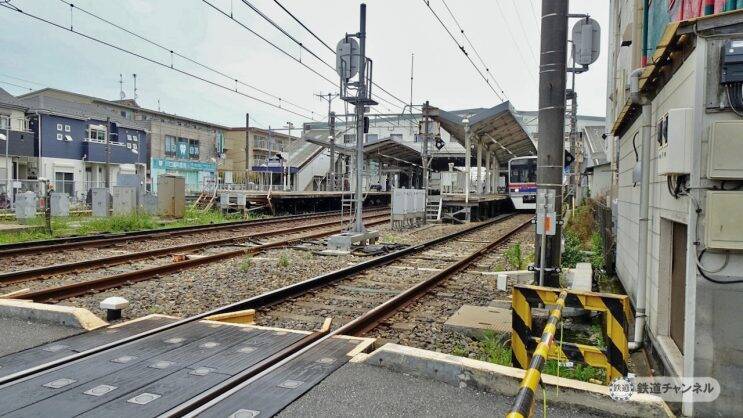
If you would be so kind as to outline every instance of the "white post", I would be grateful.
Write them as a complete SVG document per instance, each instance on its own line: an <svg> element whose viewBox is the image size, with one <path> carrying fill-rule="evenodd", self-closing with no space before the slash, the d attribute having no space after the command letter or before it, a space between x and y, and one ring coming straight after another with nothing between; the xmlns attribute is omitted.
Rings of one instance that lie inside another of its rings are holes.
<svg viewBox="0 0 743 418"><path fill-rule="evenodd" d="M482 142L478 137L477 146L477 194L478 196L482 195Z"/></svg>
<svg viewBox="0 0 743 418"><path fill-rule="evenodd" d="M465 145L465 201L466 221L469 222L470 218L469 197L470 193L471 169L471 142L469 125L469 121L466 117L462 122L464 127Z"/></svg>
<svg viewBox="0 0 743 418"><path fill-rule="evenodd" d="M491 153L489 149L488 149L485 155L485 173L484 177L485 187L485 194L491 194L492 177L491 157Z"/></svg>

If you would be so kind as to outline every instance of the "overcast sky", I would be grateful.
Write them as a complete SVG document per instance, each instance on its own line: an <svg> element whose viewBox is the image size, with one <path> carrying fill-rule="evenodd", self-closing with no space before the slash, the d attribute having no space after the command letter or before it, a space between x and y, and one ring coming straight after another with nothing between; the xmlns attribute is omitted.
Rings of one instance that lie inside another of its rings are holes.
<svg viewBox="0 0 743 418"><path fill-rule="evenodd" d="M129 99L133 93L132 74L137 73L138 104L157 110L159 100L162 111L232 126L244 125L244 114L249 111L256 125L278 127L291 120L297 127L306 119L206 83L6 9L0 7L0 37L4 49L0 63L0 86L16 95L29 90L7 84L16 84L36 89L47 86L109 99L119 99L119 74L124 74L124 91ZM230 76L224 77L177 57L172 61L175 67L235 89L234 78L315 112L283 105L319 120L325 118L328 105L313 94L335 92L337 88L209 6L208 1L335 83L338 75L274 28L240 0L75 0L73 4ZM426 100L446 110L499 105L501 101L490 89L421 0L367 0L367 55L374 60L374 82L406 102L410 100L411 53L415 53L414 66L413 103L419 104ZM513 105L520 110L536 110L539 48L538 20L541 0L445 0L455 17ZM346 32L358 32L359 2L350 0L278 0L332 48ZM602 26L602 55L588 73L578 76L579 114L605 115L608 0L571 0L571 13L590 13ZM170 65L171 54L74 9L72 16L73 29ZM293 20L272 0L249 0L256 7L333 67L335 56ZM70 28L70 7L60 0L11 0L20 9ZM429 0L432 7L484 72L479 60L454 23L442 0ZM377 89L377 93L399 107L383 102L376 108L381 112L399 112L402 103ZM238 83L238 90L276 104L278 100ZM337 113L344 110L338 99L333 104Z"/></svg>

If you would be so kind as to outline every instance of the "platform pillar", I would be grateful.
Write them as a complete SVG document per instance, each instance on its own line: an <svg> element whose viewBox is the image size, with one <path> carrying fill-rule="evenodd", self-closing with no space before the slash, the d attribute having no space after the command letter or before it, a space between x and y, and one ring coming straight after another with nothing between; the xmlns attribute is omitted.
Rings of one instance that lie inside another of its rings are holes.
<svg viewBox="0 0 743 418"><path fill-rule="evenodd" d="M477 160L476 187L476 195L481 196L482 194L482 188L481 177L483 153L483 146L481 140L477 137L476 147L477 145L477 157L476 155Z"/></svg>
<svg viewBox="0 0 743 418"><path fill-rule="evenodd" d="M492 174L491 157L491 153L489 149L488 149L485 156L485 171L484 175L485 191L486 195L491 193L491 187L492 183L491 178Z"/></svg>

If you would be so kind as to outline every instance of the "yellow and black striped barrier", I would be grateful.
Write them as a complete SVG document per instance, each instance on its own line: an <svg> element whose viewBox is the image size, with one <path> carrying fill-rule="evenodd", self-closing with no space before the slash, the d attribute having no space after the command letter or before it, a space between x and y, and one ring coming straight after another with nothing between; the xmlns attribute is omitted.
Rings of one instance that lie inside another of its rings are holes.
<svg viewBox="0 0 743 418"><path fill-rule="evenodd" d="M562 290L556 299L552 304L554 307L551 311L539 343L537 343L513 405L506 418L522 418L531 416L535 398L535 391L541 380L541 372L548 357L554 342L557 325L560 320L565 302L568 295L567 290ZM516 299L514 296L514 307L516 303ZM524 341L534 341L530 339Z"/></svg>
<svg viewBox="0 0 743 418"><path fill-rule="evenodd" d="M627 362L629 358L628 341L628 319L632 314L627 296L592 292L585 292L527 285L515 285L513 289L512 314L512 362L515 367L526 368L530 361L530 356L541 341L532 333L532 307L540 305L546 306L555 305L563 291L567 292L563 306L600 312L604 314L603 334L606 349L588 345L563 343L559 346L550 348L547 354L549 359L568 360L606 369L606 383L617 377L626 376L628 371Z"/></svg>

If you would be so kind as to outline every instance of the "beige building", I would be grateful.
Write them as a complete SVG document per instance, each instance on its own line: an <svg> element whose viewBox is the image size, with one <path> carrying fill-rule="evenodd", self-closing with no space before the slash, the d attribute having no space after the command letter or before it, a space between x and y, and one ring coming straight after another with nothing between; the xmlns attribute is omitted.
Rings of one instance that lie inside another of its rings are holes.
<svg viewBox="0 0 743 418"><path fill-rule="evenodd" d="M245 184L245 178L257 184L261 173L280 173L277 169L281 166L280 161L286 161L290 153L301 141L300 137L291 136L286 134L253 127L249 129L246 137L246 127L225 129L224 134L224 158L218 167L220 181L226 184Z"/></svg>

